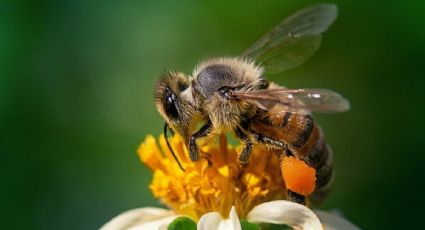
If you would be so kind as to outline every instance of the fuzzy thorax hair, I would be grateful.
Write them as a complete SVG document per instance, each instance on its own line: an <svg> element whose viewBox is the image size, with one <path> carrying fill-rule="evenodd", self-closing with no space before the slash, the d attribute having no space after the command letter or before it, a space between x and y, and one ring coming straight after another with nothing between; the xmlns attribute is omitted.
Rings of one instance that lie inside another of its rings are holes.
<svg viewBox="0 0 425 230"><path fill-rule="evenodd" d="M254 90L259 88L262 82L263 69L255 64L251 61L237 57L233 58L226 57L207 60L199 64L195 69L192 75L192 83L194 99L196 104L203 108L208 115L213 125L215 132L221 132L234 129L240 122L241 117L254 112L252 111L254 106L252 102L246 101L232 100L221 95L217 91L222 87L228 87L232 90L240 92L244 92Z"/></svg>

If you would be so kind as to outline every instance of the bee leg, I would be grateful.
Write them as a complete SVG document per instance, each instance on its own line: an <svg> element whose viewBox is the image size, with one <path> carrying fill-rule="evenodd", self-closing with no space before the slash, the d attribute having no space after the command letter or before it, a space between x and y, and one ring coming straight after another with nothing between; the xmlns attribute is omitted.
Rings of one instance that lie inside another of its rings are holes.
<svg viewBox="0 0 425 230"><path fill-rule="evenodd" d="M192 161L197 161L199 158L199 154L198 147L196 143L196 140L203 137L207 136L211 131L212 127L212 124L210 120L208 120L201 129L196 132L190 136L189 141L189 145L188 143L189 148L189 152L190 158Z"/></svg>
<svg viewBox="0 0 425 230"><path fill-rule="evenodd" d="M287 200L289 200L289 201L305 205L306 203L305 196L301 195L290 190L287 190Z"/></svg>
<svg viewBox="0 0 425 230"><path fill-rule="evenodd" d="M284 143L285 142L278 141L263 135L258 133L252 133L255 140L264 144L273 146L283 150L284 151L284 155L288 156L292 156L294 155L290 149L289 150L288 144Z"/></svg>
<svg viewBox="0 0 425 230"><path fill-rule="evenodd" d="M236 127L235 133L239 139L240 138L243 141L245 145L242 151L239 155L239 159L241 166L246 167L248 163L249 157L252 151L253 143L249 136L247 135L238 127L237 129Z"/></svg>
<svg viewBox="0 0 425 230"><path fill-rule="evenodd" d="M287 145L283 142L279 141L273 139L258 133L253 133L253 135L256 140L257 141L262 143L265 144L271 145L285 150L287 149Z"/></svg>

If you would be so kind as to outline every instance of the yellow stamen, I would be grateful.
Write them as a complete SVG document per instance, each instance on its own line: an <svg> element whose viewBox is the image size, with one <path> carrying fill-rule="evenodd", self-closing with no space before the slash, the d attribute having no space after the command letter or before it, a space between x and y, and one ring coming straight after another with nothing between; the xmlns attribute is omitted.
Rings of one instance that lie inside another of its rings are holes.
<svg viewBox="0 0 425 230"><path fill-rule="evenodd" d="M235 206L238 216L243 219L253 207L261 203L273 200L285 198L285 188L280 170L280 162L277 152L266 149L259 144L254 147L247 166L241 168L238 158L238 154L241 150L242 146L235 147L228 145L225 135L220 135L218 143L203 143L199 151L209 159L202 158L196 162L190 162L187 148L182 138L176 135L170 139L170 143L185 171L181 170L169 151L163 136L159 137L159 147L153 137L149 135L138 149L138 154L142 162L148 166L153 173L153 179L150 185L153 195L161 200L178 214L187 215L197 220L205 213L213 211L219 212L223 217L227 217L231 207Z"/></svg>

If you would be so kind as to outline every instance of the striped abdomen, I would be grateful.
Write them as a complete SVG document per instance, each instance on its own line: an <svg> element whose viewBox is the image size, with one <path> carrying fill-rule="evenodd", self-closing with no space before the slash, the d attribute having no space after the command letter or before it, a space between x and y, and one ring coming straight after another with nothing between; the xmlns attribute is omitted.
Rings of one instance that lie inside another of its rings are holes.
<svg viewBox="0 0 425 230"><path fill-rule="evenodd" d="M255 117L250 121L250 129L256 132L283 144L286 155L292 155L304 161L308 165L316 169L316 185L315 190L311 196L312 200L317 202L324 198L331 188L333 171L332 154L324 138L323 133L310 114L295 114L290 112L274 113L263 111L259 111ZM265 143L271 147L276 147L276 145Z"/></svg>

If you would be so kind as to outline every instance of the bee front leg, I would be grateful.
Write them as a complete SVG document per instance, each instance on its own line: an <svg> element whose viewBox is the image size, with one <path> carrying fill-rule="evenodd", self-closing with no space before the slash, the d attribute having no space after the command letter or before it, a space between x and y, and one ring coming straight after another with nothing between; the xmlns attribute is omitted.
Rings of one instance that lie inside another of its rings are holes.
<svg viewBox="0 0 425 230"><path fill-rule="evenodd" d="M208 120L201 129L196 132L190 136L189 141L189 145L188 143L189 148L189 152L190 158L192 161L197 161L199 158L199 152L196 140L200 138L205 137L211 132L212 128L212 124L210 120Z"/></svg>
<svg viewBox="0 0 425 230"><path fill-rule="evenodd" d="M237 129L236 127L235 133L239 139L240 138L243 141L245 145L242 151L239 155L239 159L241 166L245 167L248 163L249 157L252 151L253 143L249 136L247 135L238 127Z"/></svg>

